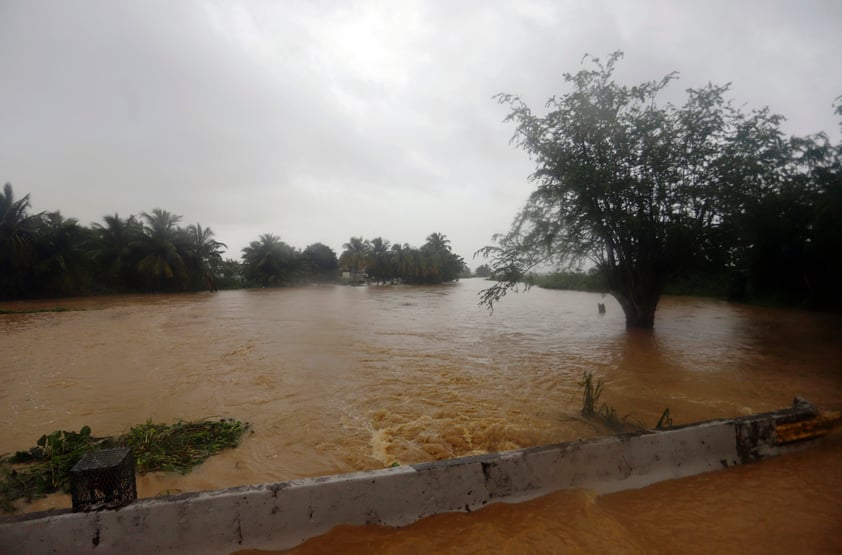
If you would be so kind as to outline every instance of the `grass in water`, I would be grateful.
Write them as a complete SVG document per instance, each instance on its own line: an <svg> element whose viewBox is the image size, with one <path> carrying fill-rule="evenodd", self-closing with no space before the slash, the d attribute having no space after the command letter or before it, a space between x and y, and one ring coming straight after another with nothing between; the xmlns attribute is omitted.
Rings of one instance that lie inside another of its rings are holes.
<svg viewBox="0 0 842 555"><path fill-rule="evenodd" d="M604 387L603 379L599 379L594 385L593 377L590 372L585 371L583 375L583 379L578 385L583 391L583 406L581 412L582 416L593 417L597 414L598 403Z"/></svg>
<svg viewBox="0 0 842 555"><path fill-rule="evenodd" d="M646 425L630 420L630 415L619 417L615 408L605 403L600 404L600 398L604 390L604 383L601 378L595 381L591 372L584 371L582 381L578 384L582 392L582 406L581 413L584 417L598 421L611 429L619 432L638 431L645 429ZM668 407L662 414L655 429L662 429L672 426L672 421Z"/></svg>
<svg viewBox="0 0 842 555"><path fill-rule="evenodd" d="M58 431L42 436L31 449L0 458L0 508L6 512L14 512L13 502L19 499L31 500L57 491L70 492L70 469L86 452L115 447L131 447L136 461L136 471L142 474L157 471L172 471L185 473L211 456L227 448L236 447L249 425L233 419L181 421L171 425L148 423L131 428L128 433L118 437L93 437L89 427L85 426L78 432Z"/></svg>

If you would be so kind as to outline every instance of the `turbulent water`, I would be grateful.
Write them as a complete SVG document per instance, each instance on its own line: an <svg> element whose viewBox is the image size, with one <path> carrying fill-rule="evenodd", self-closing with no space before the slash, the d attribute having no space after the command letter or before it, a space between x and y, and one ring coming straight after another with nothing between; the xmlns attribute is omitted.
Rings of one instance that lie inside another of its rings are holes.
<svg viewBox="0 0 842 555"><path fill-rule="evenodd" d="M211 417L231 417L250 422L253 430L240 447L213 458L187 475L153 474L138 478L140 497L375 468L578 439L602 432L579 417L578 383L585 370L606 381L604 400L630 419L652 427L667 406L675 424L754 413L788 406L796 394L829 408L842 405L842 320L837 316L743 306L689 298L665 298L659 307L655 332L626 332L619 305L596 294L540 290L506 297L491 314L476 305L482 280L437 287L315 287L159 296L134 296L1 304L1 310L58 306L85 310L0 315L0 453L29 448L42 433L90 425L95 435L118 434L148 419L160 422ZM835 530L842 522L842 446L835 436L821 449L757 465L599 498L583 492L565 492L521 505L492 507L471 515L444 515L396 532L374 528L342 528L304 549L355 552L368 541L384 552L495 551L500 545L513 552L630 552L723 551L712 531L766 539L734 550L768 552L781 546L779 537L798 538L791 546L840 551L842 542ZM70 505L67 496L53 496L23 508L28 511ZM597 302L607 303L607 315L597 313Z"/></svg>

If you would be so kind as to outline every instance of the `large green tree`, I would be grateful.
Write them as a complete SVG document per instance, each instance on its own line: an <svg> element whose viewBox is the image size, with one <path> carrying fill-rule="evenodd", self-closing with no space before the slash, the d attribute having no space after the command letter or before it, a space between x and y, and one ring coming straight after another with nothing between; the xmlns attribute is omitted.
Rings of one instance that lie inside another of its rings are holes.
<svg viewBox="0 0 842 555"><path fill-rule="evenodd" d="M246 247L242 249L243 269L244 276L249 283L261 286L280 286L287 285L297 280L303 273L306 262L296 249L284 242L277 236L273 234L262 234L257 241L253 241Z"/></svg>
<svg viewBox="0 0 842 555"><path fill-rule="evenodd" d="M30 204L30 194L16 200L11 183L6 183L0 196L0 245L3 254L12 258L22 255L25 250L30 248L35 228L43 214L29 214Z"/></svg>
<svg viewBox="0 0 842 555"><path fill-rule="evenodd" d="M74 218L66 218L58 211L31 214L29 195L16 199L11 185L7 183L0 193L0 298L49 297L84 294L92 292L139 291L182 291L216 287L219 279L227 287L241 286L243 282L240 264L235 261L224 262L221 257L224 244L216 240L211 229L198 224L182 228L178 224L181 217L160 208L124 219L116 214L105 216L103 222L84 227Z"/></svg>
<svg viewBox="0 0 842 555"><path fill-rule="evenodd" d="M187 288L189 277L185 262L188 246L188 237L184 230L177 226L182 217L165 210L156 208L150 213L142 212L141 216L145 222L142 233L138 238L136 247L140 252L137 269L154 290L174 290Z"/></svg>
<svg viewBox="0 0 842 555"><path fill-rule="evenodd" d="M412 261L412 253L413 249L406 243L402 244L398 243L394 243L391 247L391 259L392 275L404 279L410 273Z"/></svg>
<svg viewBox="0 0 842 555"><path fill-rule="evenodd" d="M785 180L780 189L751 200L735 227L739 239L735 253L735 266L739 272L733 293L736 298L808 306L816 308L842 308L842 262L836 253L842 252L842 143L834 145L823 132L812 136L792 138L790 159ZM842 115L842 105L837 105L837 114Z"/></svg>
<svg viewBox="0 0 842 555"><path fill-rule="evenodd" d="M112 290L122 290L131 289L139 284L139 274L136 267L138 250L136 247L140 237L143 233L143 225L133 214L124 220L117 213L103 217L104 224L94 223L92 227L94 234L94 239L89 245L89 252L95 264L97 278L105 288Z"/></svg>
<svg viewBox="0 0 842 555"><path fill-rule="evenodd" d="M674 72L659 80L628 86L615 82L613 73L622 53L613 53L605 63L589 56L590 66L563 77L570 91L548 99L544 115L537 115L517 96L502 94L497 99L512 109L506 120L517 125L513 142L531 155L537 167L530 179L538 185L507 234L495 237L497 243L479 251L490 258L493 273L500 281L482 293L481 301L491 306L536 266L547 264L566 269L589 264L597 268L624 310L628 328L653 328L656 308L666 284L688 272L723 263L728 252L726 224L741 213L747 201L779 186L789 151L778 126L782 118L764 109L745 113L726 100L727 85L689 89L683 106L658 102L658 95L678 77Z"/></svg>
<svg viewBox="0 0 842 555"><path fill-rule="evenodd" d="M30 291L40 296L62 296L77 295L89 292L92 283L91 258L86 248L93 235L92 231L79 225L76 219L63 217L59 211L46 213L41 219L36 229L35 240L36 259L30 270L31 278Z"/></svg>
<svg viewBox="0 0 842 555"><path fill-rule="evenodd" d="M198 223L194 225L189 225L186 230L187 242L187 264L194 282L194 286L198 289L203 286L212 291L217 290L216 276L221 273L222 259L222 253L227 245L214 239L215 235L210 227L204 227Z"/></svg>
<svg viewBox="0 0 842 555"><path fill-rule="evenodd" d="M338 260L335 251L321 242L317 242L307 246L302 253L302 255L306 261L310 277L317 280L335 280L338 276Z"/></svg>
<svg viewBox="0 0 842 555"><path fill-rule="evenodd" d="M421 281L432 282L445 282L457 280L466 268L463 259L452 252L449 239L443 234L435 232L427 236L425 244L421 247L422 263L424 270L421 276Z"/></svg>
<svg viewBox="0 0 842 555"><path fill-rule="evenodd" d="M16 199L11 183L6 183L0 195L0 298L13 298L27 293L29 276L28 271L35 259L34 242L37 229L44 213L30 214L30 198L28 194L20 199Z"/></svg>
<svg viewBox="0 0 842 555"><path fill-rule="evenodd" d="M339 259L339 265L347 270L351 273L352 279L358 279L360 271L364 269L370 250L371 246L369 242L361 237L351 237L348 243L343 244L343 252Z"/></svg>
<svg viewBox="0 0 842 555"><path fill-rule="evenodd" d="M812 216L809 226L809 249L811 261L807 283L810 289L811 305L819 307L830 307L842 310L842 254L842 141L832 146L823 134L814 141L809 142L816 147L815 158L811 161L808 176L810 190L813 192L815 201L813 205ZM836 99L836 112L840 119L840 131L842 131L842 95Z"/></svg>
<svg viewBox="0 0 842 555"><path fill-rule="evenodd" d="M384 283L394 277L392 259L391 245L389 241L377 236L369 242L368 255L366 259L366 266L368 275L375 283L382 282Z"/></svg>

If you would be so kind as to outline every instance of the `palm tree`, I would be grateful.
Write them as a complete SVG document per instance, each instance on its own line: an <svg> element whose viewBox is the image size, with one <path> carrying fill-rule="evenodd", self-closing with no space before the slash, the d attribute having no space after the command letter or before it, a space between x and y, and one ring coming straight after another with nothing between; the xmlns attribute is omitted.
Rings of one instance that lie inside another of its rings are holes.
<svg viewBox="0 0 842 555"><path fill-rule="evenodd" d="M89 242L92 231L79 225L76 219L63 217L59 211L48 213L41 219L34 243L37 255L33 268L31 290L39 295L48 296L66 296L87 292L91 284L90 258L82 246Z"/></svg>
<svg viewBox="0 0 842 555"><path fill-rule="evenodd" d="M212 260L221 259L222 249L227 248L227 244L214 240L215 233L208 227L204 228L198 223L195 225L189 225L187 231L190 241L190 253L208 263Z"/></svg>
<svg viewBox="0 0 842 555"><path fill-rule="evenodd" d="M373 278L376 283L381 281L385 283L386 280L391 278L389 269L390 255L390 242L379 237L371 240L366 264L368 273Z"/></svg>
<svg viewBox="0 0 842 555"><path fill-rule="evenodd" d="M30 277L31 269L34 258L34 240L37 226L44 214L28 215L30 205L29 194L16 201L11 183L6 183L0 196L0 298L11 298L25 294L31 289Z"/></svg>
<svg viewBox="0 0 842 555"><path fill-rule="evenodd" d="M244 266L244 273L247 280L262 286L278 286L292 282L302 274L304 260L295 249L282 241L276 236L272 234L262 234L257 241L253 241L246 247L242 249Z"/></svg>
<svg viewBox="0 0 842 555"><path fill-rule="evenodd" d="M102 217L106 225L96 223L92 225L95 235L90 250L93 259L106 284L121 289L129 287L136 282L135 277L134 248L143 232L143 224L132 215L124 220L116 213Z"/></svg>
<svg viewBox="0 0 842 555"><path fill-rule="evenodd" d="M422 258L424 267L419 276L421 281L432 283L439 283L456 280L465 268L464 260L451 251L450 242L445 235L438 233L432 233L427 237L425 245L421 249Z"/></svg>
<svg viewBox="0 0 842 555"><path fill-rule="evenodd" d="M166 237L172 235L178 228L177 224L181 221L181 216L159 208L154 208L151 214L143 211L141 215L146 221L145 231L149 236Z"/></svg>
<svg viewBox="0 0 842 555"><path fill-rule="evenodd" d="M29 193L21 199L15 201L13 189L11 183L6 183L0 197L0 263L17 263L26 255L31 246L36 225L42 217L43 213L29 215L30 201Z"/></svg>
<svg viewBox="0 0 842 555"><path fill-rule="evenodd" d="M392 254L391 258L392 264L392 274L396 277L404 280L408 280L411 273L412 250L410 246L405 243L402 245L398 243L394 243L391 248Z"/></svg>
<svg viewBox="0 0 842 555"><path fill-rule="evenodd" d="M352 279L357 279L361 268L361 264L365 263L371 245L361 237L351 237L348 243L343 244L344 250L339 260L340 265L348 268L352 275Z"/></svg>
<svg viewBox="0 0 842 555"><path fill-rule="evenodd" d="M227 248L227 245L213 239L214 233L209 227L203 228L200 223L188 226L186 231L189 242L188 249L189 263L194 278L200 280L212 291L216 290L215 278L214 276L222 261L222 249Z"/></svg>
<svg viewBox="0 0 842 555"><path fill-rule="evenodd" d="M451 252L450 241L446 236L440 233L435 232L426 237L426 243L423 248L430 250L437 253Z"/></svg>
<svg viewBox="0 0 842 555"><path fill-rule="evenodd" d="M177 288L184 288L186 284L187 274L184 258L187 253L187 244L186 233L176 225L182 217L157 208L150 213L144 212L140 214L146 222L143 228L143 234L139 237L138 245L142 254L136 268L150 280L155 290Z"/></svg>

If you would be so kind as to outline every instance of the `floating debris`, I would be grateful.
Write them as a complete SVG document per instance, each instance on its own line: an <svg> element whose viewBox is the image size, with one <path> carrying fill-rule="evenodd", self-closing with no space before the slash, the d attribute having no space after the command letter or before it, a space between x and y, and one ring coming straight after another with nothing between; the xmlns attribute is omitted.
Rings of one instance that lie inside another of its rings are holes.
<svg viewBox="0 0 842 555"><path fill-rule="evenodd" d="M0 508L5 512L15 512L13 502L20 499L28 501L57 491L70 492L70 472L74 464L88 452L117 447L131 447L134 453L137 471L142 474L158 471L172 471L186 473L202 462L225 449L236 447L250 425L233 419L180 421L170 425L148 422L131 428L128 433L118 437L94 437L89 426L85 426L78 432L60 430L40 437L31 449L0 458Z"/></svg>

